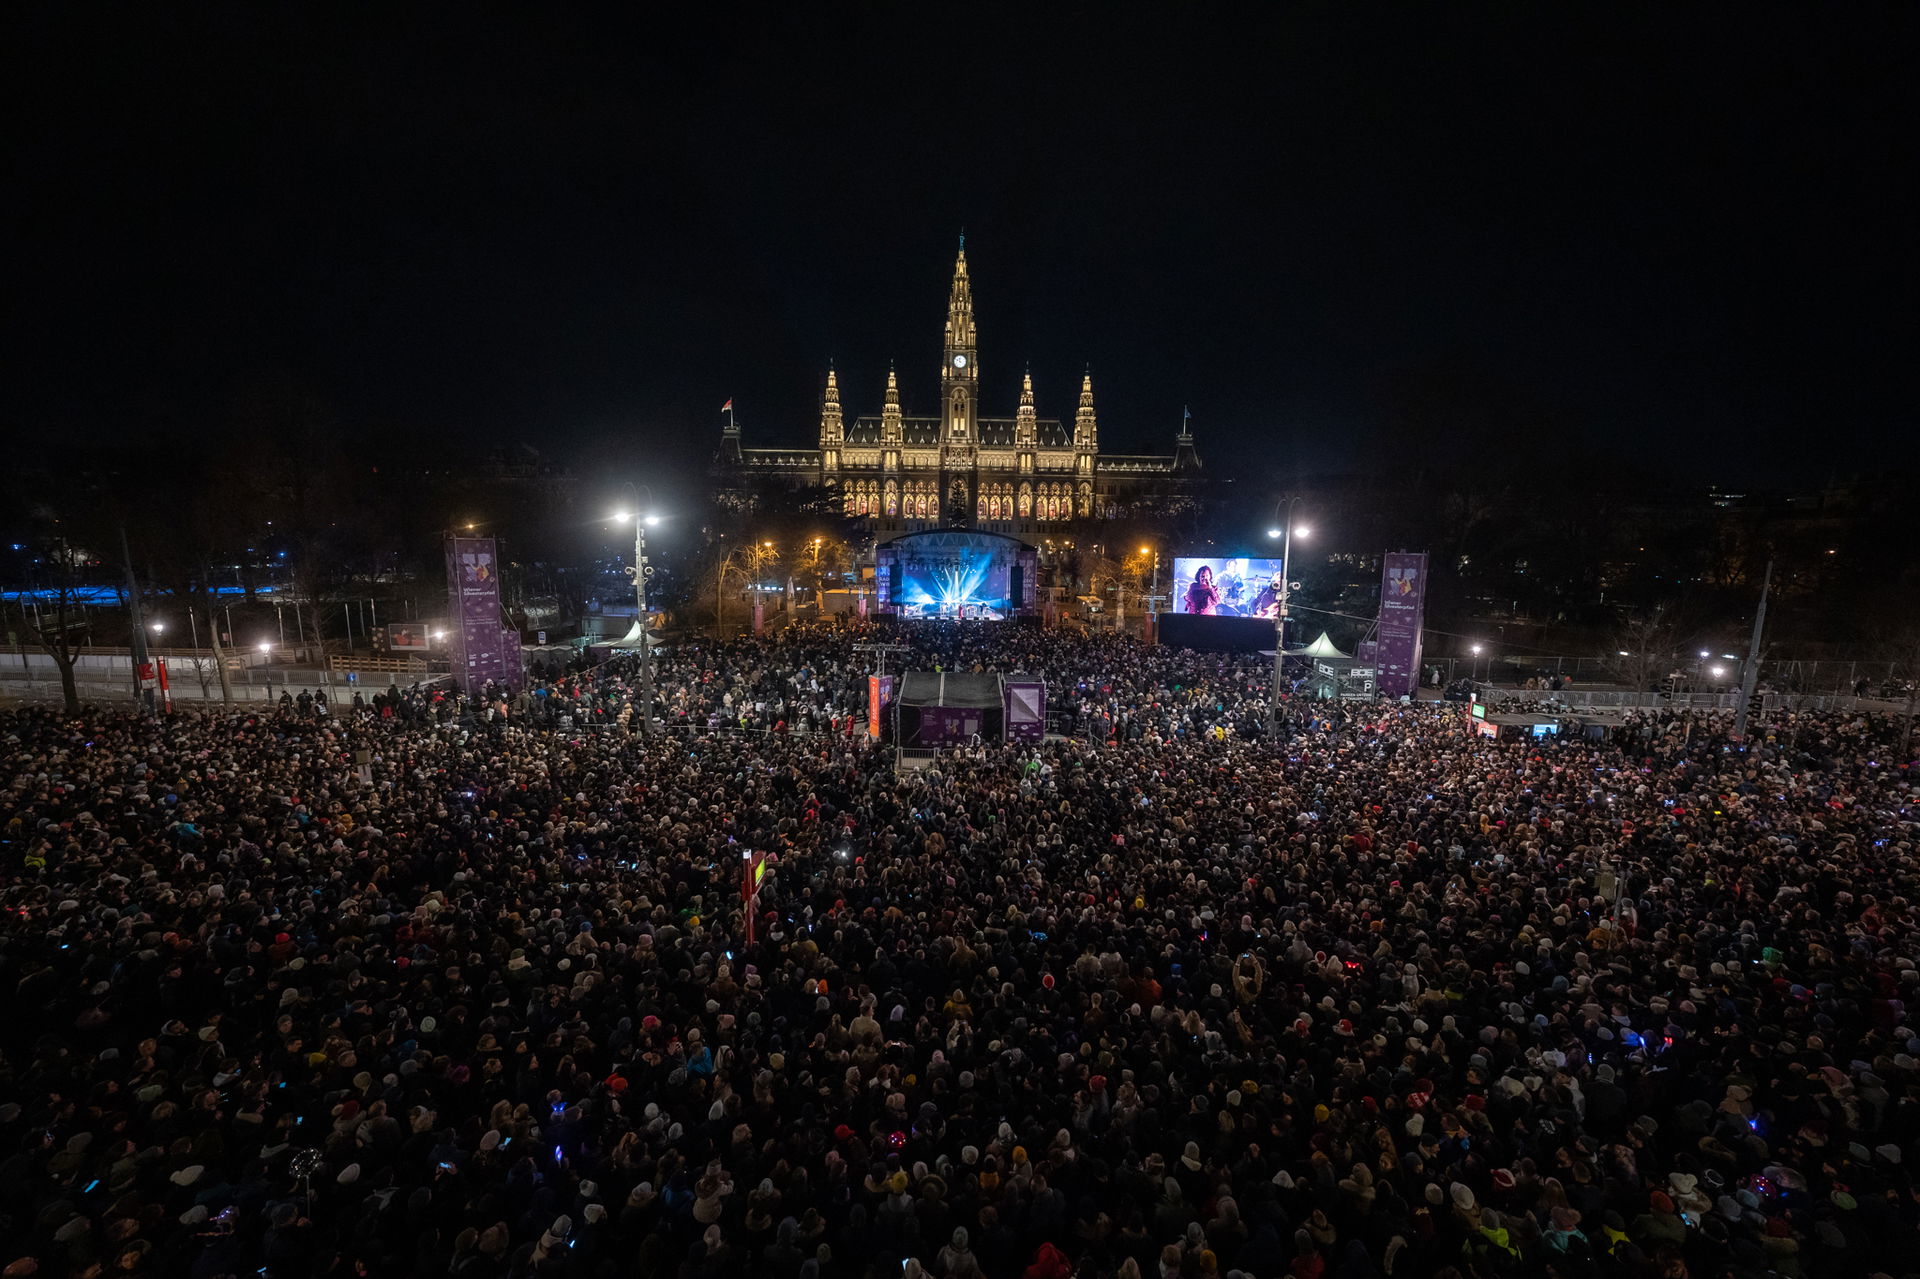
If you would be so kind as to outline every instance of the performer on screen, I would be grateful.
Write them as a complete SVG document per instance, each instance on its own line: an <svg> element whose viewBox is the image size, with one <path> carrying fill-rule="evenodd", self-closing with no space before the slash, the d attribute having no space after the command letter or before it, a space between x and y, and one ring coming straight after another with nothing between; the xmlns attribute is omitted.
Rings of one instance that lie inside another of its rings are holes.
<svg viewBox="0 0 1920 1279"><path fill-rule="evenodd" d="M1196 572L1194 580L1186 592L1186 612L1193 614L1214 615L1217 611L1220 595L1213 582L1213 571L1211 567L1203 565Z"/></svg>
<svg viewBox="0 0 1920 1279"><path fill-rule="evenodd" d="M1251 615L1264 618L1276 618L1279 610L1279 601L1282 589L1281 576L1277 574L1272 577L1255 597Z"/></svg>

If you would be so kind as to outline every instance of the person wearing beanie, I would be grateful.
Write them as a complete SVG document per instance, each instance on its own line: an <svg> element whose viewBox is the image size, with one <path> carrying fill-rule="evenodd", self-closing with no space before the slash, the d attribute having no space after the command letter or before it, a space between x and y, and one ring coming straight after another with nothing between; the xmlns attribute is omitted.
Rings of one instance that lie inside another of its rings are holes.
<svg viewBox="0 0 1920 1279"><path fill-rule="evenodd" d="M1631 1239L1650 1251L1662 1247L1677 1247L1685 1245L1688 1229L1676 1214L1673 1200L1664 1192L1656 1190L1649 1197L1647 1209L1633 1220L1627 1234Z"/></svg>
<svg viewBox="0 0 1920 1279"><path fill-rule="evenodd" d="M969 1233L965 1227L955 1227L948 1241L937 1254L935 1265L938 1272L945 1279L983 1279L983 1271L977 1258L971 1249Z"/></svg>

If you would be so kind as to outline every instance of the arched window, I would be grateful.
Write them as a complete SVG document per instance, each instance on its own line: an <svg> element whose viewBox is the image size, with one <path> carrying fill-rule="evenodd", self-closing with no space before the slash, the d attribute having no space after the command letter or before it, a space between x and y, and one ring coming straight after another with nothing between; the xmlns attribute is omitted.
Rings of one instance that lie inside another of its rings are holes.
<svg viewBox="0 0 1920 1279"><path fill-rule="evenodd" d="M934 520L938 520L939 516L939 501L937 493L928 497L926 505L928 518Z"/></svg>

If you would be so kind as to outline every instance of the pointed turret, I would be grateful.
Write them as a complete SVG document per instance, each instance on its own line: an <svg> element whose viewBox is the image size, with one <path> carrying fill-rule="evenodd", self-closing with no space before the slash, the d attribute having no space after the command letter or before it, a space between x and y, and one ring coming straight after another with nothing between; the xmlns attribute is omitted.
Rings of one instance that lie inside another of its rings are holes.
<svg viewBox="0 0 1920 1279"><path fill-rule="evenodd" d="M1076 451L1091 452L1097 450L1097 420L1094 405L1093 389L1089 370L1083 379L1074 431L1074 444Z"/></svg>
<svg viewBox="0 0 1920 1279"><path fill-rule="evenodd" d="M837 378L837 371L830 366L823 397L820 433L821 447L837 446L844 441L844 425Z"/></svg>
<svg viewBox="0 0 1920 1279"><path fill-rule="evenodd" d="M823 483L835 482L840 466L841 450L844 444L844 425L836 372L830 364L822 405L819 438L821 461L821 478Z"/></svg>
<svg viewBox="0 0 1920 1279"><path fill-rule="evenodd" d="M1177 472L1199 470L1201 465L1194 443L1191 426L1191 411L1183 406L1183 417L1179 431L1176 436L1176 447L1173 462L1173 470Z"/></svg>
<svg viewBox="0 0 1920 1279"><path fill-rule="evenodd" d="M950 293L949 313L946 324L947 375L952 376L955 372L967 369L971 362L975 339L970 282L963 241L956 259ZM957 365L952 358L957 355L965 357L963 362Z"/></svg>
<svg viewBox="0 0 1920 1279"><path fill-rule="evenodd" d="M1027 450L1037 447L1037 418L1031 374L1029 370L1023 377L1023 385L1016 416L1015 433L1016 448Z"/></svg>
<svg viewBox="0 0 1920 1279"><path fill-rule="evenodd" d="M890 367L884 397L882 415L882 443L898 446L903 440L903 427L896 371Z"/></svg>

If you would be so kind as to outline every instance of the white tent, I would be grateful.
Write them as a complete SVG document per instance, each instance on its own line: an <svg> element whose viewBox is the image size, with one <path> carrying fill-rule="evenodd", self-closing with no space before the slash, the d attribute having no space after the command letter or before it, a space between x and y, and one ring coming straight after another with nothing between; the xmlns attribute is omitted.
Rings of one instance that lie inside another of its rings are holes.
<svg viewBox="0 0 1920 1279"><path fill-rule="evenodd" d="M637 650L641 644L641 623L637 618L624 636L612 642L607 646L616 649L628 649ZM660 645L659 633L649 632L648 639L653 648Z"/></svg>
<svg viewBox="0 0 1920 1279"><path fill-rule="evenodd" d="M1323 631L1321 635L1304 649L1296 650L1297 655L1313 658L1348 659L1351 655L1343 653L1333 644L1328 633Z"/></svg>

